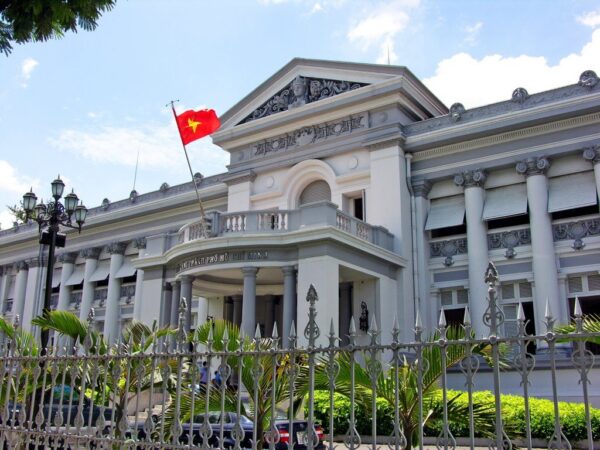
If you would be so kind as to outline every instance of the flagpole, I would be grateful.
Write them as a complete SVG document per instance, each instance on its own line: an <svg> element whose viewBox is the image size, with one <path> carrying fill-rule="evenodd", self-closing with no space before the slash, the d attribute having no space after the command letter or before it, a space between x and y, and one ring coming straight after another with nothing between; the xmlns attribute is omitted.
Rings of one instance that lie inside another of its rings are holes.
<svg viewBox="0 0 600 450"><path fill-rule="evenodd" d="M207 230L206 231L205 213L196 182L191 165L188 153L187 152L186 146L181 135L181 132L179 132L180 137L189 170L195 190L196 195L197 199L200 209L200 220L202 232L203 237L208 237ZM179 131L179 126L177 123L177 115L174 106L175 101L171 100L170 103L173 114Z"/></svg>

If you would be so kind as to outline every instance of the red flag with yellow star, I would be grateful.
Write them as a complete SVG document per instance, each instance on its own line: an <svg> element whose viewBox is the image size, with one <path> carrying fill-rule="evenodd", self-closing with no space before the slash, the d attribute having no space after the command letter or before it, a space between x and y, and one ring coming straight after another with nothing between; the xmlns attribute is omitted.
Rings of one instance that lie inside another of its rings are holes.
<svg viewBox="0 0 600 450"><path fill-rule="evenodd" d="M176 115L176 120L183 145L185 145L198 139L211 134L220 127L220 121L213 109L205 109L197 111L191 110L186 111L179 115Z"/></svg>

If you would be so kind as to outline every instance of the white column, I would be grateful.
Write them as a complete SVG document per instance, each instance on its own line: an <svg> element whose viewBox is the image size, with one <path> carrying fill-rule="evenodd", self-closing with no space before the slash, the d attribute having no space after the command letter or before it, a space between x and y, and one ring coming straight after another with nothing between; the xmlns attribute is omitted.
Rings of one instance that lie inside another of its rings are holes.
<svg viewBox="0 0 600 450"><path fill-rule="evenodd" d="M44 268L37 257L28 261L29 271L28 269L27 285L22 319L21 322L23 329L30 332L32 330L31 321L36 317L41 314L41 305L44 301L40 299L43 288L43 282L45 277L41 277L45 271L45 266Z"/></svg>
<svg viewBox="0 0 600 450"><path fill-rule="evenodd" d="M9 268L6 266L0 266L0 315L4 314L5 303L7 292L8 282L9 276Z"/></svg>
<svg viewBox="0 0 600 450"><path fill-rule="evenodd" d="M165 283L163 291L163 295L161 308L160 319L160 323L159 321L161 327L166 327L170 326L171 309L172 297L172 287L171 283Z"/></svg>
<svg viewBox="0 0 600 450"><path fill-rule="evenodd" d="M118 271L122 266L124 258L124 254L126 247L125 243L116 242L109 245L108 250L111 255L109 273L109 280L108 284L106 305L104 327L104 338L111 344L115 343L118 339L120 335L120 303L122 279L116 277Z"/></svg>
<svg viewBox="0 0 600 450"><path fill-rule="evenodd" d="M25 261L21 261L16 264L17 273L15 281L14 297L13 302L13 318L18 314L20 323L22 323L23 314L27 283L28 271L28 265Z"/></svg>
<svg viewBox="0 0 600 450"><path fill-rule="evenodd" d="M394 236L394 251L406 259L407 263L406 268L397 271L397 289L395 310L398 312L399 320L404 322L401 327L401 339L410 339L412 334L410 331L414 325L415 303L413 284L411 198L407 183L406 171L407 164L400 140L396 139L370 146L370 187L366 202L367 215L366 220L369 224L385 226Z"/></svg>
<svg viewBox="0 0 600 450"><path fill-rule="evenodd" d="M562 317L563 309L560 304L560 298L558 290L558 279L556 258L554 246L551 217L548 211L548 182L545 174L550 165L549 160L543 157L538 158L532 158L519 162L516 166L517 172L526 176L528 201L529 207L533 263L533 272L536 289L535 290L534 305L536 333L543 333L546 329L544 324L546 305L548 300L554 318L561 323L565 323L568 317Z"/></svg>
<svg viewBox="0 0 600 450"><path fill-rule="evenodd" d="M473 170L458 174L453 178L456 185L464 187L467 231L468 252L469 294L469 307L475 333L477 337L483 337L489 335L489 329L484 325L483 317L488 305L487 298L487 286L484 279L488 263L487 224L482 218L485 196L484 184L487 174L482 170Z"/></svg>
<svg viewBox="0 0 600 450"><path fill-rule="evenodd" d="M593 146L584 150L583 154L583 158L593 164L594 173L595 177L597 192L600 197L600 155L599 146Z"/></svg>
<svg viewBox="0 0 600 450"><path fill-rule="evenodd" d="M95 248L90 248L82 250L80 254L85 260L84 274L82 294L82 298L80 308L80 313L79 318L83 321L87 320L87 318L92 307L96 283L91 281L90 280L98 264L98 259L102 248L97 247Z"/></svg>
<svg viewBox="0 0 600 450"><path fill-rule="evenodd" d="M71 286L66 286L66 283L74 271L74 265L77 255L77 253L68 252L70 253L64 253L59 256L59 260L63 263L62 264L59 293L58 299L57 310L62 310L64 311L68 310L71 300L71 294L72 290Z"/></svg>
<svg viewBox="0 0 600 450"><path fill-rule="evenodd" d="M254 336L256 325L256 279L258 268L254 267L242 267L243 281L242 319L240 330L247 336Z"/></svg>
<svg viewBox="0 0 600 450"><path fill-rule="evenodd" d="M188 334L191 328L192 312L192 289L193 277L189 276L181 276L181 297L185 299L186 303L185 324L185 329Z"/></svg>
<svg viewBox="0 0 600 450"><path fill-rule="evenodd" d="M425 229L425 225L429 206L428 194L432 186L431 182L427 180L413 181L412 187L415 198L415 231L416 235L417 269L418 300L417 302L425 330L426 335L432 331L437 326L437 306L429 294L432 282L429 267L429 242L428 233ZM415 325L411 323L411 329Z"/></svg>
<svg viewBox="0 0 600 450"><path fill-rule="evenodd" d="M309 303L305 300L311 283L315 286L319 299L316 304L318 314L316 318L317 325L320 329L320 337L316 344L328 345L327 336L332 318L336 327L336 335L341 335L336 323L339 316L339 264L337 260L329 256L320 256L300 259L298 263L297 304L297 337L300 345L305 345L307 342L303 334L309 318Z"/></svg>
<svg viewBox="0 0 600 450"><path fill-rule="evenodd" d="M200 327L206 323L207 316L209 315L208 299L204 297L198 297L197 302L198 300L197 315L198 319L197 320L196 329Z"/></svg>
<svg viewBox="0 0 600 450"><path fill-rule="evenodd" d="M283 275L283 285L282 314L282 346L287 347L289 344L289 336L292 323L293 321L297 327L296 316L296 270L294 266L285 266L281 268Z"/></svg>
<svg viewBox="0 0 600 450"><path fill-rule="evenodd" d="M176 280L171 283L172 289L171 311L170 316L170 324L172 328L177 328L179 325L179 311L181 299L181 284L180 280Z"/></svg>
<svg viewBox="0 0 600 450"><path fill-rule="evenodd" d="M140 269L137 269L136 276L136 281L134 301L133 319L137 321L141 321L142 317L143 300L144 298L143 294L144 278L144 270ZM134 244L138 251L138 256L141 256L144 252L146 248L146 238L142 237L134 240Z"/></svg>

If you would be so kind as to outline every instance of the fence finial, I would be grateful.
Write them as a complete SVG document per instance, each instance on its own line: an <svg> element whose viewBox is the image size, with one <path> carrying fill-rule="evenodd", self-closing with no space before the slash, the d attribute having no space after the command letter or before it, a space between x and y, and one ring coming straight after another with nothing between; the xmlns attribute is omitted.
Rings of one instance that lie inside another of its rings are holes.
<svg viewBox="0 0 600 450"><path fill-rule="evenodd" d="M465 327L469 327L472 325L470 313L468 305L466 308L465 306L465 311L463 321Z"/></svg>
<svg viewBox="0 0 600 450"><path fill-rule="evenodd" d="M87 320L88 324L90 324L94 321L95 315L95 311L93 307L91 307L89 312L87 316Z"/></svg>
<svg viewBox="0 0 600 450"><path fill-rule="evenodd" d="M486 270L485 275L485 282L492 287L496 286L499 280L498 272L493 262L490 261Z"/></svg>
<svg viewBox="0 0 600 450"><path fill-rule="evenodd" d="M544 317L548 320L553 318L551 309L550 302L548 297L546 297L545 313Z"/></svg>
<svg viewBox="0 0 600 450"><path fill-rule="evenodd" d="M295 339L297 337L296 332L295 322L296 321L292 320L290 329L289 336L290 339L294 338Z"/></svg>
<svg viewBox="0 0 600 450"><path fill-rule="evenodd" d="M330 333L329 331L330 336L335 336L335 331L334 322L333 318L331 318L330 325Z"/></svg>
<svg viewBox="0 0 600 450"><path fill-rule="evenodd" d="M416 311L415 326L415 331L417 331L418 332L423 330L423 327L421 318L419 310Z"/></svg>
<svg viewBox="0 0 600 450"><path fill-rule="evenodd" d="M273 340L277 340L279 336L278 337L277 323L278 322L274 321L272 333L272 338Z"/></svg>
<svg viewBox="0 0 600 450"><path fill-rule="evenodd" d="M575 297L574 312L574 316L577 318L581 318L583 315L580 302L578 296Z"/></svg>
<svg viewBox="0 0 600 450"><path fill-rule="evenodd" d="M373 315L371 319L371 323L369 329L370 332L374 333L378 333L378 329L376 321L374 315Z"/></svg>
<svg viewBox="0 0 600 450"><path fill-rule="evenodd" d="M261 339L261 335L260 324L257 324L256 326L254 338L257 340L259 340Z"/></svg>
<svg viewBox="0 0 600 450"><path fill-rule="evenodd" d="M447 324L445 313L444 309L441 309L438 323L438 327L441 328L446 328Z"/></svg>
<svg viewBox="0 0 600 450"><path fill-rule="evenodd" d="M520 302L518 307L517 316L517 320L521 322L525 322L526 319L523 307L522 302Z"/></svg>

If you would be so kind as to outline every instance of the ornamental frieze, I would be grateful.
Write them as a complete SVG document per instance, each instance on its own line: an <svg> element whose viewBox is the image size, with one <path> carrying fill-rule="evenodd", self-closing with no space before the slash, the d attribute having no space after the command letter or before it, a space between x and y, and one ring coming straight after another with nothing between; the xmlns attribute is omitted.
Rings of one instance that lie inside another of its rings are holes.
<svg viewBox="0 0 600 450"><path fill-rule="evenodd" d="M503 232L493 233L488 235L488 250L499 249L506 249L505 257L509 259L514 258L516 255L515 247L531 244L531 235L529 229L520 229Z"/></svg>
<svg viewBox="0 0 600 450"><path fill-rule="evenodd" d="M269 258L267 250L253 250L249 251L241 250L234 250L230 251L218 252L202 256L198 256L185 260L178 265L177 270L178 273L192 268L223 263L227 263L259 261L266 260Z"/></svg>
<svg viewBox="0 0 600 450"><path fill-rule="evenodd" d="M468 250L467 238L458 238L460 239L455 239L430 243L430 257L438 257L442 256L445 257L444 265L448 267L454 264L453 256L460 254L467 254Z"/></svg>
<svg viewBox="0 0 600 450"><path fill-rule="evenodd" d="M583 243L582 238L592 236L596 236L600 235L600 219L590 219L573 222L554 224L552 227L554 241L559 241L573 239L572 249L579 250L585 248L585 243Z"/></svg>
<svg viewBox="0 0 600 450"><path fill-rule="evenodd" d="M275 152L290 150L295 148L325 140L329 138L352 133L353 131L364 127L366 120L364 115L351 117L336 122L305 127L284 135L258 143L252 146L252 154L255 156L263 156Z"/></svg>
<svg viewBox="0 0 600 450"><path fill-rule="evenodd" d="M363 87L368 85L368 83L363 83L297 76L297 77L266 102L241 121L240 124L246 123L253 120L269 116L273 114L291 109Z"/></svg>

